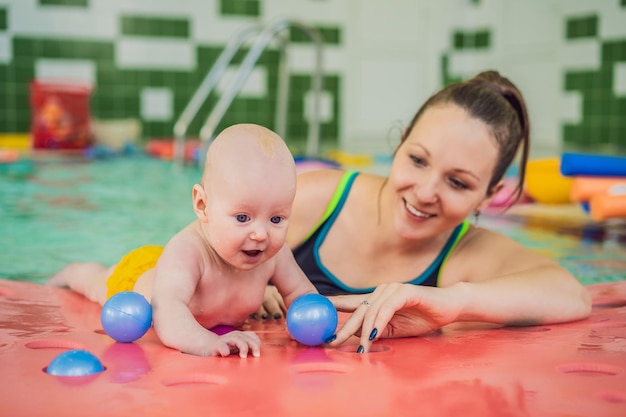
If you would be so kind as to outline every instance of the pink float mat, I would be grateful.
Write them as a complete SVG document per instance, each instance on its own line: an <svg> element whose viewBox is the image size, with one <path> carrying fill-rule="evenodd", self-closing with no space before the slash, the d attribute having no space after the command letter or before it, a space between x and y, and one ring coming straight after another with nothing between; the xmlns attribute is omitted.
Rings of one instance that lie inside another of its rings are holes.
<svg viewBox="0 0 626 417"><path fill-rule="evenodd" d="M116 343L102 332L99 319L100 307L69 291L28 283L0 280L0 416L78 416L316 416L320 417L337 416L481 416L626 416L626 281L588 286L594 298L593 314L588 320L568 324L522 328L455 330L414 338L377 341L372 353L356 355L356 340L338 349L311 348L300 345L289 337L283 320L270 323L252 322L245 327L258 332L263 341L261 358L209 358L186 355L162 346L152 330L136 342L127 344ZM57 377L43 372L53 358L67 349L85 349L97 356L106 368L103 372L87 377Z"/></svg>

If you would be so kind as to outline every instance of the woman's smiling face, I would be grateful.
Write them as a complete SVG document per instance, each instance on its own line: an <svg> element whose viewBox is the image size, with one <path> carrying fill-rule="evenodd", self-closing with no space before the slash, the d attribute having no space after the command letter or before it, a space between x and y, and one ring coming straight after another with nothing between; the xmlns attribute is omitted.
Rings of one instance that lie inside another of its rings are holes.
<svg viewBox="0 0 626 417"><path fill-rule="evenodd" d="M488 203L488 186L492 176L498 155L496 143L488 126L478 119L471 118L465 110L454 104L440 104L428 108L417 121L407 137L397 150L389 177L389 186L394 197L393 214L397 232L406 238L423 238L437 235L458 225L477 209L483 209Z"/></svg>

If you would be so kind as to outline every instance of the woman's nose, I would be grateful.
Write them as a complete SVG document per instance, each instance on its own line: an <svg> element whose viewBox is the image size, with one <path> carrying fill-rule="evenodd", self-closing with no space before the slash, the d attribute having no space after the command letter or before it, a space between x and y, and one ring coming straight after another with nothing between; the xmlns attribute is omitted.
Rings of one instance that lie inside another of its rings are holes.
<svg viewBox="0 0 626 417"><path fill-rule="evenodd" d="M418 184L415 185L415 190L416 196L419 202L424 203L435 203L438 198L438 183L433 176L428 177L430 178L426 178Z"/></svg>

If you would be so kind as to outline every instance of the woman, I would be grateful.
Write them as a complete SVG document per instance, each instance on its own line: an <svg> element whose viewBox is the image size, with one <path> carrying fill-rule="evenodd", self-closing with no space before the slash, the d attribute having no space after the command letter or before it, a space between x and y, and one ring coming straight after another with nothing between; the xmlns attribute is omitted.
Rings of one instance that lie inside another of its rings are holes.
<svg viewBox="0 0 626 417"><path fill-rule="evenodd" d="M502 177L521 147L520 175L516 191L518 198L522 189L529 144L529 124L525 103L520 92L510 81L491 70L462 83L448 86L427 100L404 131L387 178L368 174L347 174L339 170L312 171L300 175L287 239L301 267L322 294L339 296L330 298L339 311L354 312L337 333L326 342L335 347L354 334L360 335L359 353L367 352L377 338L417 336L453 323L478 322L500 325L534 325L571 321L585 318L590 314L591 302L587 291L568 271L557 263L498 233L471 225L466 219L473 214L477 217L503 186ZM284 311L284 305L269 286L261 314L277 315Z"/></svg>

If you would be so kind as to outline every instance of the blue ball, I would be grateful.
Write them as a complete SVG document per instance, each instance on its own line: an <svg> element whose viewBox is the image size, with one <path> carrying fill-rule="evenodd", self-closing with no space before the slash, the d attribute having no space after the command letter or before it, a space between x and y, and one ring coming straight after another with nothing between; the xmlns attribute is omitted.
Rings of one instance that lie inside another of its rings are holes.
<svg viewBox="0 0 626 417"><path fill-rule="evenodd" d="M338 316L337 311L332 303L325 297L319 294L306 294L297 298L290 306L286 314L287 329L294 339L303 344L310 346L316 346L324 343L326 339L333 335L337 327L338 321Z"/></svg>
<svg viewBox="0 0 626 417"><path fill-rule="evenodd" d="M69 350L58 355L52 360L46 370L48 374L59 376L86 376L101 372L105 369L99 360L99 359L89 352L84 350Z"/></svg>
<svg viewBox="0 0 626 417"><path fill-rule="evenodd" d="M142 337L152 325L152 309L150 303L140 294L136 292L120 292L108 299L103 306L101 314L101 321L104 331L112 338L119 342L127 343L132 342Z"/></svg>

